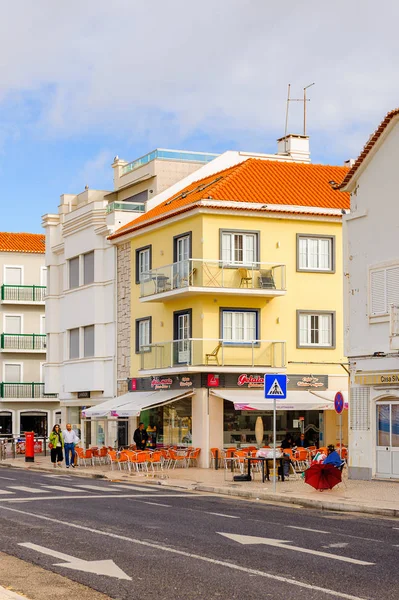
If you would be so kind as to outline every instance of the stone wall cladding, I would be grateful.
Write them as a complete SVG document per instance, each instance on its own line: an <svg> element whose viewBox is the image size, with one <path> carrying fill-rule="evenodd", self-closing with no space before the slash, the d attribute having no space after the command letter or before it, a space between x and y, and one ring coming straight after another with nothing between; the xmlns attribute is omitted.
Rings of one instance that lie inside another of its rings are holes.
<svg viewBox="0 0 399 600"><path fill-rule="evenodd" d="M130 363L131 321L131 246L129 242L117 246L117 391L118 397L128 391L127 384L127 379L130 375Z"/></svg>

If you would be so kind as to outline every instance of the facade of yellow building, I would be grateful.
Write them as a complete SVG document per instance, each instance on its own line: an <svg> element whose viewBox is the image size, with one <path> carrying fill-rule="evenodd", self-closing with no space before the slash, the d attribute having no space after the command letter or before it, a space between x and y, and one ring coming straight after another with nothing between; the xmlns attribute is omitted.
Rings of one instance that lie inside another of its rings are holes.
<svg viewBox="0 0 399 600"><path fill-rule="evenodd" d="M266 442L271 441L272 409L263 401L263 377L265 373L286 373L288 377L288 397L280 402L277 421L277 442L288 432L297 437L303 431L309 441L318 441L322 445L339 441L339 422L332 403L335 392L347 390L343 341L342 211L347 208L348 201L345 196L333 192L328 182L344 176L345 168L249 159L243 163L190 185L187 189L141 216L112 237L130 260L130 322L127 328L131 352L129 388L132 393L158 391L140 417L151 430L156 429L157 443L188 443L201 448L202 465L207 467L210 448L255 443L255 418L262 416ZM347 421L344 417L344 440L347 436Z"/></svg>

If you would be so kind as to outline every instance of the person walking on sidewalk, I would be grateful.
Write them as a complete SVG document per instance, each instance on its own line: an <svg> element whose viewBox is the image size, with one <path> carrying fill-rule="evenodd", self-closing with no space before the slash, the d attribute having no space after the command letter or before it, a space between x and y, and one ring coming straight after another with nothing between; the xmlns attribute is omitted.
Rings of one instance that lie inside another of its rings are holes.
<svg viewBox="0 0 399 600"><path fill-rule="evenodd" d="M51 451L51 461L55 469L57 462L58 467L61 467L61 463L63 460L63 451L64 443L63 436L59 425L54 425L49 437L49 444Z"/></svg>
<svg viewBox="0 0 399 600"><path fill-rule="evenodd" d="M64 446L65 450L65 454L66 468L69 468L69 466L75 467L74 460L75 462L75 445L79 443L80 440L74 430L72 430L72 426L69 422L66 426L66 430L63 431Z"/></svg>
<svg viewBox="0 0 399 600"><path fill-rule="evenodd" d="M145 450L148 439L148 434L145 429L144 427L144 423L140 421L139 426L139 427L135 430L133 439L136 446L138 450Z"/></svg>

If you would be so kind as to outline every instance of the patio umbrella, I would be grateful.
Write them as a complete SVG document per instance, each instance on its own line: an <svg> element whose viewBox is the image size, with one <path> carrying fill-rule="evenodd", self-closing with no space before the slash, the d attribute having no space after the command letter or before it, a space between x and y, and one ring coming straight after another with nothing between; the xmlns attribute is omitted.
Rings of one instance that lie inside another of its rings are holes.
<svg viewBox="0 0 399 600"><path fill-rule="evenodd" d="M342 481L342 475L340 470L332 465L328 464L327 465L321 464L312 464L305 472L305 483L307 483L318 490L332 489L336 485Z"/></svg>
<svg viewBox="0 0 399 600"><path fill-rule="evenodd" d="M256 441L259 447L260 447L263 441L264 434L264 430L263 421L261 416L258 416L256 421L255 428L255 435Z"/></svg>

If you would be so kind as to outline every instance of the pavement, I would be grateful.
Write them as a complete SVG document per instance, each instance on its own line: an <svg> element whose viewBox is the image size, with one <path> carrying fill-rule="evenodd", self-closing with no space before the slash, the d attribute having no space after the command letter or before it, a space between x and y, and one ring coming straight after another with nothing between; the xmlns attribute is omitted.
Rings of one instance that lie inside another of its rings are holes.
<svg viewBox="0 0 399 600"><path fill-rule="evenodd" d="M109 465L96 465L95 467L57 468L57 472L70 474L76 477L80 476L103 479L115 480L152 485L161 485L188 490L193 490L249 499L299 505L305 507L326 510L353 512L390 517L399 517L399 482L375 480L370 481L348 480L346 469L343 473L343 482L331 490L320 492L305 484L302 478L294 479L291 475L288 481L277 483L275 494L271 482L262 483L258 473L255 480L250 482L234 482L232 473L223 469L177 468L150 476L131 474L126 470L111 469ZM33 463L26 463L23 458L9 459L0 463L0 467L17 467L34 471L46 471L52 474L55 470L50 463L49 457L38 456Z"/></svg>

